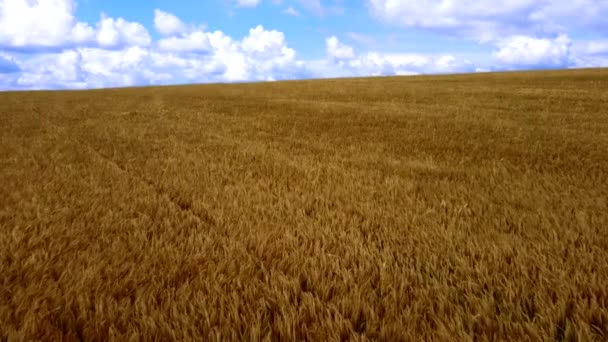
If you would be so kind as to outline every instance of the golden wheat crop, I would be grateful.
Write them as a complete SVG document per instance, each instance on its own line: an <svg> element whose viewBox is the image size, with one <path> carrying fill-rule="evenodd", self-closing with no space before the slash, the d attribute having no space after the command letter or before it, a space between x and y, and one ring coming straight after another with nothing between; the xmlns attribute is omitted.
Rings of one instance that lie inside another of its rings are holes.
<svg viewBox="0 0 608 342"><path fill-rule="evenodd" d="M475 341L608 340L608 69L301 81L251 84L161 87L86 91L0 93L0 340L298 340Z"/></svg>

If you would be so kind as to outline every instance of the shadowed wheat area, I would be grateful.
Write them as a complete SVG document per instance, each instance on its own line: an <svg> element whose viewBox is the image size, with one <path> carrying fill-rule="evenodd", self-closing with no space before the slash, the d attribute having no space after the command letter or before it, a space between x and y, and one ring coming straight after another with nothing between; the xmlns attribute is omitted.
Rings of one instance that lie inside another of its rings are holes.
<svg viewBox="0 0 608 342"><path fill-rule="evenodd" d="M187 86L66 92L20 92L0 94L0 340L151 340L306 340L475 341L506 340L606 341L608 334L608 69L518 73L300 81L255 84Z"/></svg>

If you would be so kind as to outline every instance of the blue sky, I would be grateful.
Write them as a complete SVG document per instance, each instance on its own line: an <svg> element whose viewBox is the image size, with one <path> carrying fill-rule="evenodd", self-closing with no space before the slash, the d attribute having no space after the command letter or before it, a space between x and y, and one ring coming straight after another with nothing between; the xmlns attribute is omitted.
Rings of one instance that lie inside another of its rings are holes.
<svg viewBox="0 0 608 342"><path fill-rule="evenodd" d="M124 0L0 0L0 90L23 89L71 89L164 84L255 81L309 78L448 73L548 68L567 68L608 66L608 0L430 0L420 1L398 0L217 0L204 1Z"/></svg>

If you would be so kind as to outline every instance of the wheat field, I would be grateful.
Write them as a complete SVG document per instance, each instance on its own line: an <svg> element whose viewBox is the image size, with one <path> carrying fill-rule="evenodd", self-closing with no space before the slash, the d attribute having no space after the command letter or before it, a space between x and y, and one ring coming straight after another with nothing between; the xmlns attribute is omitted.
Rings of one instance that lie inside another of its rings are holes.
<svg viewBox="0 0 608 342"><path fill-rule="evenodd" d="M135 340L484 341L608 341L608 69L432 76L365 78L74 91L0 92L0 340Z"/></svg>

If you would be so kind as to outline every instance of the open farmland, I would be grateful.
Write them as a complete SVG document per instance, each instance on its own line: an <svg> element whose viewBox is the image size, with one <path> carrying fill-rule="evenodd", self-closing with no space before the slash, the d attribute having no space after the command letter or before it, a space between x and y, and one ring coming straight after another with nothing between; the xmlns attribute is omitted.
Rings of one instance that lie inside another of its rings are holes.
<svg viewBox="0 0 608 342"><path fill-rule="evenodd" d="M608 69L581 70L441 76L322 80L251 84L162 87L66 92L0 92L0 340L42 339L253 340L447 340L608 340Z"/></svg>

